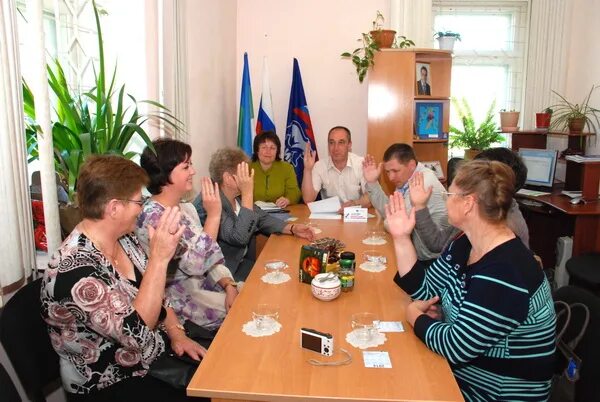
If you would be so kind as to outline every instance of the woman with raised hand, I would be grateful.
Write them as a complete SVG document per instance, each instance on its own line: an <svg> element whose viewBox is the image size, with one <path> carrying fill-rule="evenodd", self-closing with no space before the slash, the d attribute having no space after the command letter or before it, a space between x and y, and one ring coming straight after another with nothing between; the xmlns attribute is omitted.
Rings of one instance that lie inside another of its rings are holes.
<svg viewBox="0 0 600 402"><path fill-rule="evenodd" d="M438 259L428 267L417 259L410 235L415 225L415 208L407 215L402 196L396 193L391 196L386 211L390 234L393 238L398 267L395 282L415 300L406 307L406 319L414 328L415 334L432 350L448 359L459 386L467 401L521 400L526 401L543 401L547 399L552 375L555 338L555 316L549 284L533 255L508 226L506 220L514 192L515 174L506 164L493 161L474 161L461 166L447 193L447 205L449 223L461 230L464 234L451 242ZM431 308L440 300L443 311L442 319Z"/></svg>
<svg viewBox="0 0 600 402"><path fill-rule="evenodd" d="M138 219L136 232L142 243L147 246L148 234L147 227L156 225L167 208L178 206L181 210L181 223L184 229L179 245L172 261L167 282L167 294L174 309L181 322L189 320L202 327L212 331L219 328L238 294L233 276L224 264L224 258L217 241L221 215L221 203L218 184L213 185L210 179L206 177L201 180L202 186L203 204L207 212L207 217L203 227L193 205L183 201L184 196L192 190L192 179L195 173L191 160L192 150L188 144L172 139L160 139L153 142L154 151L146 147L141 157L141 165L148 174L150 180L148 191L153 195L144 203L142 212Z"/></svg>
<svg viewBox="0 0 600 402"><path fill-rule="evenodd" d="M142 189L149 180L144 170L131 161L115 155L90 156L80 170L77 185L78 204L83 218L53 256L44 274L41 293L42 315L47 324L52 345L60 357L62 383L70 401L188 400L183 390L177 390L147 374L152 364L165 350L165 342L170 342L173 350L180 355L184 353L198 361L207 351L179 330L177 317L165 300L165 286L167 266L185 229L180 223L181 215L178 207L166 209L154 227L149 229L149 247L147 256L133 232L142 204Z"/></svg>
<svg viewBox="0 0 600 402"><path fill-rule="evenodd" d="M270 235L276 233L289 234L312 241L315 237L314 233L308 226L301 224L287 223L272 216L255 205L253 195L255 171L249 167L247 155L240 148L223 148L216 151L211 157L209 165L209 172L213 181L219 184L221 195L222 211L218 239L225 258L225 263L238 281L245 281L255 263L256 257L256 234ZM200 194L193 203L202 222L206 222L209 218L209 212L204 206L204 195Z"/></svg>

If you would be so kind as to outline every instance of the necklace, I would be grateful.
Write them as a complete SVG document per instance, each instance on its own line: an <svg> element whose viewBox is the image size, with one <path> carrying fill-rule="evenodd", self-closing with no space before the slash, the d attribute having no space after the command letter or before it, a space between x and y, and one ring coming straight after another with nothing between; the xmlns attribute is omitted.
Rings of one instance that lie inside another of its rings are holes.
<svg viewBox="0 0 600 402"><path fill-rule="evenodd" d="M109 261L112 264L117 268L119 267L119 263L117 258L120 248L118 243L118 239L115 241L112 254L108 252L106 248L102 244L102 243L98 241L92 236L90 231L85 222L82 222L82 228L84 233L92 242L95 246Z"/></svg>

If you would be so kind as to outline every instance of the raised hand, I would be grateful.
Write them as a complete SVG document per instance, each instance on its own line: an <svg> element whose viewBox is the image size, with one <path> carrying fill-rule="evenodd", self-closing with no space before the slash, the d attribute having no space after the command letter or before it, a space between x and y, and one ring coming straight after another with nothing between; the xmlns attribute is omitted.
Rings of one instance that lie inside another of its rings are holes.
<svg viewBox="0 0 600 402"><path fill-rule="evenodd" d="M206 212L208 217L213 216L219 219L221 214L222 207L219 190L218 183L212 183L211 179L207 177L203 177L201 180L202 188L201 187L202 201L203 207Z"/></svg>
<svg viewBox="0 0 600 402"><path fill-rule="evenodd" d="M383 168L383 163L376 164L374 157L370 155L366 155L363 161L363 177L367 183L373 183L377 182L382 172Z"/></svg>
<svg viewBox="0 0 600 402"><path fill-rule="evenodd" d="M415 207L407 214L403 197L399 192L395 192L389 197L389 201L385 207L388 230L394 239L395 238L410 236L415 226L416 221L415 218Z"/></svg>
<svg viewBox="0 0 600 402"><path fill-rule="evenodd" d="M290 203L290 200L285 197L281 196L283 197L279 197L275 202L275 203L279 208L283 208L287 207Z"/></svg>
<svg viewBox="0 0 600 402"><path fill-rule="evenodd" d="M415 172L413 176L409 181L409 194L411 203L417 210L424 209L427 205L427 203L432 193L432 185L425 189L424 184L424 178L422 172Z"/></svg>
<svg viewBox="0 0 600 402"><path fill-rule="evenodd" d="M240 162L237 167L237 173L234 177L242 196L250 194L253 195L254 183L254 169L250 169L247 162Z"/></svg>
<svg viewBox="0 0 600 402"><path fill-rule="evenodd" d="M316 160L315 153L312 151L310 141L306 146L304 154L304 169L308 171L312 171L316 162Z"/></svg>
<svg viewBox="0 0 600 402"><path fill-rule="evenodd" d="M148 224L150 243L149 250L150 248L149 256L166 262L170 261L174 254L179 243L180 238L186 226L180 225L181 213L178 206L175 207L167 207L161 216L156 228Z"/></svg>

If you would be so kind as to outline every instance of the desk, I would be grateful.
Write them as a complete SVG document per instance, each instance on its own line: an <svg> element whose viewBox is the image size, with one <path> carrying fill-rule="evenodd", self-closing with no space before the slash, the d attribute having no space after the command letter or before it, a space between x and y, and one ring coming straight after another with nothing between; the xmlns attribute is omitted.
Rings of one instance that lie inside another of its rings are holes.
<svg viewBox="0 0 600 402"><path fill-rule="evenodd" d="M600 201L576 205L571 204L567 196L556 193L555 194L533 197L518 197L521 210L527 222L530 233L530 248L541 257L545 267L554 267L556 263L555 249L558 236L573 236L573 256L579 255L590 252L600 252ZM542 204L539 206L523 205L524 198Z"/></svg>
<svg viewBox="0 0 600 402"><path fill-rule="evenodd" d="M240 400L269 401L343 401L358 400L381 401L399 400L422 401L463 401L462 396L446 360L428 349L414 334L412 329L405 320L405 308L409 301L408 296L391 281L395 273L395 259L390 238L387 245L376 247L388 257L388 268L380 273L367 273L357 268L355 289L351 292L342 293L338 299L330 302L320 301L311 296L310 285L301 283L297 280L300 246L305 242L291 236L282 235L270 237L243 289L235 302L205 358L188 386L187 395ZM406 330L402 333L387 333L386 344L369 350L384 350L389 352L393 369L364 369L362 352L345 342L345 336L350 330L350 314L363 311L374 312L382 320L403 322ZM300 327L307 327L334 334L335 349L341 347L352 353L353 361L350 365L333 367L313 366L306 362L310 358L321 358L318 354L299 348ZM343 224L339 221L317 221L323 236L335 237L346 243L346 249L355 252L360 260L363 251L376 246L364 246L361 241L368 229L383 228L373 218L367 223L351 223ZM242 325L250 320L253 307L259 303L277 303L280 308L281 331L270 337L256 338L245 335L241 330ZM265 261L272 258L281 258L289 264L292 280L280 285L265 284L260 279ZM308 214L305 206L294 206L292 214L304 222Z"/></svg>

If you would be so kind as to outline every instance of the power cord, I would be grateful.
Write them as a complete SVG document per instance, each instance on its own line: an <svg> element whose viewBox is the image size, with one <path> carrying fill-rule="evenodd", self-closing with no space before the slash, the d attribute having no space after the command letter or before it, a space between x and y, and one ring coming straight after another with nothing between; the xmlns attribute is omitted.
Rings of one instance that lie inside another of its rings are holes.
<svg viewBox="0 0 600 402"><path fill-rule="evenodd" d="M352 357L348 351L342 348L338 349L346 356L343 360L337 361L331 361L327 362L314 359L310 359L306 361L312 365L319 366L338 366L350 364L352 361Z"/></svg>

